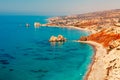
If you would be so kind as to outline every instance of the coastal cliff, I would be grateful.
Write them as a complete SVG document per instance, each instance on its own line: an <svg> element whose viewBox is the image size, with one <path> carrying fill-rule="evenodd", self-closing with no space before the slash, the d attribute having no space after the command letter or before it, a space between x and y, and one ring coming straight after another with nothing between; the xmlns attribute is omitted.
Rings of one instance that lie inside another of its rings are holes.
<svg viewBox="0 0 120 80"><path fill-rule="evenodd" d="M108 51L116 47L120 46L120 33L119 33L115 30L119 30L117 29L109 28L111 29L106 29L102 30L99 32L93 34L89 34L91 35L85 37L85 39L86 37L86 41L94 41L103 45ZM85 40L83 39L84 37L82 37L79 39L83 41Z"/></svg>
<svg viewBox="0 0 120 80"><path fill-rule="evenodd" d="M87 74L86 75L87 78L84 79L89 80L120 80L120 46L120 9L114 9L116 10L112 10L106 11L96 12L81 14L68 16L64 16L49 18L48 20L49 22L45 25L50 26L54 26L69 27L71 26L83 29L84 30L92 31L92 33L88 36L84 36L79 39L82 41L84 41L89 43L95 46L96 50L96 54L93 58L93 62ZM96 33L93 33L94 32ZM92 42L89 42L90 41Z"/></svg>

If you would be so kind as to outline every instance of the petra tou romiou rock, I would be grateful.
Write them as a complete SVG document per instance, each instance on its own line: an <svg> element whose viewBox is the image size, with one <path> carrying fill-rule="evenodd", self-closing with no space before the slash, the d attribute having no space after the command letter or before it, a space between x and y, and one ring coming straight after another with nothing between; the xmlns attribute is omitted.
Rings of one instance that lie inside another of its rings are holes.
<svg viewBox="0 0 120 80"><path fill-rule="evenodd" d="M54 36L51 36L49 40L51 42L62 42L66 41L66 37L65 39L62 35L58 35L58 37Z"/></svg>

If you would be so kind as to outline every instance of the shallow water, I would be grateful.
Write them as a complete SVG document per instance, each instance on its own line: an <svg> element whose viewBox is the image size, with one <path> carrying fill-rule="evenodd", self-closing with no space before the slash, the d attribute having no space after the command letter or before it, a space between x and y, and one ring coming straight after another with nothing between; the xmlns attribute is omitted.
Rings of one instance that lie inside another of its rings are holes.
<svg viewBox="0 0 120 80"><path fill-rule="evenodd" d="M53 28L47 27L34 28L33 24L38 21L42 23L46 23L46 16L0 16L0 80L83 80L83 78L89 64L90 64L92 55L93 55L93 48L89 45L75 42L72 40L76 40L80 38L80 36L87 35L88 35L88 33L74 29L61 28L51 27ZM55 36L59 35L60 33L68 39L66 42L62 43L52 43L48 42L50 36L55 35ZM30 24L30 27L25 27L26 22Z"/></svg>

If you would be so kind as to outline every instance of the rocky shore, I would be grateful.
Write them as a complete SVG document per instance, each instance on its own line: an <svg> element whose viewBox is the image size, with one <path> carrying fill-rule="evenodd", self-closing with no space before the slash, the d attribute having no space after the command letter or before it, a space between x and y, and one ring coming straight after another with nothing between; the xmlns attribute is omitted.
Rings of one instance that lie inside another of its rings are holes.
<svg viewBox="0 0 120 80"><path fill-rule="evenodd" d="M58 17L50 18L48 24L45 25L52 26L61 26L61 27L65 26L69 28L70 28L71 25L73 29L74 28L90 31L92 33L88 36L84 36L80 38L81 42L87 43L93 45L96 51L95 50L95 55L93 56L93 60L84 79L87 80L120 80L120 45L120 17L119 19L120 13L120 9L116 9L116 10L103 11L99 12L88 13L84 14L69 16Z"/></svg>

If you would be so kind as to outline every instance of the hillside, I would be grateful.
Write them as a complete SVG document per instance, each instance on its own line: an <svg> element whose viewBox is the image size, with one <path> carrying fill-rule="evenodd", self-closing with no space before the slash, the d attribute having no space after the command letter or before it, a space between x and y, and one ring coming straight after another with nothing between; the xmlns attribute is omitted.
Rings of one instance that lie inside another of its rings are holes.
<svg viewBox="0 0 120 80"><path fill-rule="evenodd" d="M108 28L110 24L110 26L120 26L120 24L118 24L120 21L120 9L114 9L116 10L103 11L99 12L95 12L82 14L67 16L62 16L50 18L47 20L49 21L47 25L50 26L73 26L82 28L86 28L87 27L88 29L92 29L91 28L95 30L103 28L103 27Z"/></svg>

